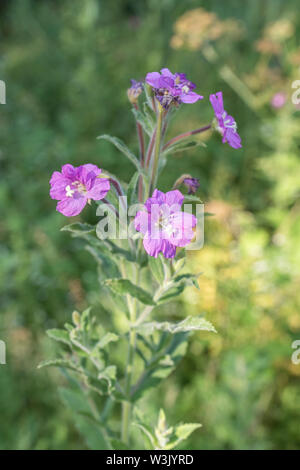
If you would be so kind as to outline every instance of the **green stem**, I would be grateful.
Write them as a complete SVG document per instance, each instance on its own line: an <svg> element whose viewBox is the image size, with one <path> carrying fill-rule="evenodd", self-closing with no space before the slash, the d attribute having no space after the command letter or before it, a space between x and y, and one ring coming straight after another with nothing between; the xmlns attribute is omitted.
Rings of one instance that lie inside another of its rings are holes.
<svg viewBox="0 0 300 470"><path fill-rule="evenodd" d="M129 333L128 356L126 369L125 382L125 387L126 401L123 402L122 407L122 421L121 438L124 443L127 444L129 443L129 432L131 417L132 408L132 404L130 400L130 394L135 353L136 343L136 332L133 326L136 320L136 314L137 306L136 299L134 299L133 302L130 302L130 328ZM134 281L136 284L138 280L138 272L135 266Z"/></svg>
<svg viewBox="0 0 300 470"><path fill-rule="evenodd" d="M163 109L160 104L159 102L158 104L158 110L157 127L155 145L155 149L153 166L152 170L151 185L150 194L154 189L156 184L157 178L159 158L160 154L161 142L162 118L163 114Z"/></svg>

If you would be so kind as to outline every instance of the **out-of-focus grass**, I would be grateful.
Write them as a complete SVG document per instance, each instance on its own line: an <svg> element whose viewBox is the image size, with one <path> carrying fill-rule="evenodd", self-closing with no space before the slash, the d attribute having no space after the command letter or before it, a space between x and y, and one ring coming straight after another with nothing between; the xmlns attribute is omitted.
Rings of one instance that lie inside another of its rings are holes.
<svg viewBox="0 0 300 470"><path fill-rule="evenodd" d="M114 148L95 139L99 133L113 133L135 147L135 127L125 93L131 77L140 78L147 72L167 66L172 70L186 71L206 99L199 104L181 108L170 130L170 135L204 124L212 117L208 94L223 89L226 108L237 120L244 145L240 152L223 145L217 135L206 141L207 148L171 157L160 181L161 190L169 188L180 174L189 172L201 181L201 196L215 216L206 219L205 245L202 251L190 254L191 267L204 273L199 279L200 293L191 290L164 313L177 316L205 311L218 330L218 335L197 334L193 337L188 354L175 374L143 401L147 420L154 421L159 406L163 405L170 421L200 421L205 426L188 441L193 448L299 448L299 367L291 364L292 340L300 339L299 296L300 227L299 222L299 112L291 102L291 83L299 77L299 26L296 1L205 1L205 8L216 15L213 22L214 34L204 29L206 13L189 14L190 10L204 6L204 2L167 0L101 2L97 0L37 2L15 0L1 4L0 78L7 84L7 104L0 107L0 258L1 311L0 336L7 344L7 366L0 366L0 448L84 448L85 444L74 428L71 418L59 400L56 387L64 381L55 371L36 371L36 364L54 352L44 333L46 328L63 325L74 308L81 310L90 303L97 314L104 315L93 262L80 242L58 231L66 223L47 194L50 174L64 163L94 162L127 180L132 168ZM205 33L191 42L176 43L176 21L183 16L181 34L188 18L187 32ZM271 108L270 101L277 91L286 95L286 104L280 109ZM93 221L93 211L87 208L80 218Z"/></svg>

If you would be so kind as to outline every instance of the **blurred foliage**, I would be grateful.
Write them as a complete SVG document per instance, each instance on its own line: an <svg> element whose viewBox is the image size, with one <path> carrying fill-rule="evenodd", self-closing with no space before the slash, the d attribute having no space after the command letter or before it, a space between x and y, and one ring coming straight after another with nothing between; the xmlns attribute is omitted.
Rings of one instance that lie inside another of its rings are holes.
<svg viewBox="0 0 300 470"><path fill-rule="evenodd" d="M223 89L226 109L237 119L244 146L240 152L220 144L219 136L212 136L207 147L171 157L159 185L162 190L169 188L181 173L189 173L201 180L200 196L207 202L206 211L216 214L206 219L205 247L199 252L190 252L191 266L204 273L199 279L201 291L191 290L165 312L166 316L182 311L188 315L205 311L218 330L219 335L195 335L190 345L190 352L173 375L145 400L145 418L153 425L159 408L165 407L170 424L179 420L201 422L204 426L188 439L193 449L299 448L300 391L299 386L300 367L291 363L291 343L300 336L299 264L300 260L300 210L299 109L291 103L292 81L299 79L300 62L298 1L294 0L199 1L195 0L118 0L46 1L14 0L0 3L0 77L7 85L7 104L0 109L0 270L1 288L0 337L7 342L7 366L0 366L0 449L85 448L56 390L65 382L56 371L36 371L38 362L55 352L44 332L47 328L61 327L75 308L81 310L91 303L94 312L105 319L93 261L80 242L59 231L65 223L47 194L50 174L64 163L95 163L128 181L132 168L111 145L95 140L100 133L111 133L136 147L134 125L126 95L130 78L141 78L148 72L167 66L172 70L185 71L206 98L201 104L182 108L170 131L170 135L205 124L212 116L208 94ZM275 93L283 93L287 98L281 107L270 106ZM87 208L81 218L91 222L92 213ZM202 7L215 16L206 15Z"/></svg>

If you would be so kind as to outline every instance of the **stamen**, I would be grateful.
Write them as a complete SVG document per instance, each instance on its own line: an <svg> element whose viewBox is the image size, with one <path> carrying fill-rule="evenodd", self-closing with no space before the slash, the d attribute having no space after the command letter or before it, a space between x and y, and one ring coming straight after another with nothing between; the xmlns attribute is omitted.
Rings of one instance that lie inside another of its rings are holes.
<svg viewBox="0 0 300 470"><path fill-rule="evenodd" d="M66 191L66 196L69 197L73 197L73 195L75 191L73 188L72 190L69 184L68 187L67 185L65 189Z"/></svg>

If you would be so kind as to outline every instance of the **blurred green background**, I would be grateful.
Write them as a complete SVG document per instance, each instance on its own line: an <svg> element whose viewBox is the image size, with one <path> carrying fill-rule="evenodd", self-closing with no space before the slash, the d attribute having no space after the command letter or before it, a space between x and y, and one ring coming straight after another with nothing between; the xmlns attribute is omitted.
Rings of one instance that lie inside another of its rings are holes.
<svg viewBox="0 0 300 470"><path fill-rule="evenodd" d="M133 169L115 148L95 138L101 133L112 133L136 149L135 128L126 93L131 78L143 78L147 72L166 66L175 71L186 72L206 99L199 104L184 106L169 129L169 136L204 125L213 117L208 98L209 94L223 89L226 110L238 121L243 148L237 151L222 143L218 135L207 139L207 147L171 157L158 186L167 190L181 173L190 173L201 180L200 196L214 216L206 219L205 246L200 252L189 252L191 268L204 272L199 279L201 291L188 290L168 311L187 314L204 312L219 332L215 335L201 332L193 336L186 357L175 372L143 401L144 412L152 422L160 406L164 406L169 422L202 422L203 428L192 435L186 446L191 449L300 449L300 367L291 363L292 342L300 337L300 200L299 110L292 102L292 82L300 79L299 17L297 0L205 0L80 0L6 0L0 4L0 77L7 85L7 105L0 105L0 338L7 344L7 365L0 366L0 449L65 449L86 448L56 390L65 380L56 370L36 370L37 363L53 354L54 346L44 333L47 328L63 326L75 308L81 310L90 304L101 316L101 300L94 263L81 242L59 231L66 221L48 195L50 174L64 163L95 163L128 181ZM87 208L78 219L93 221L92 209Z"/></svg>

